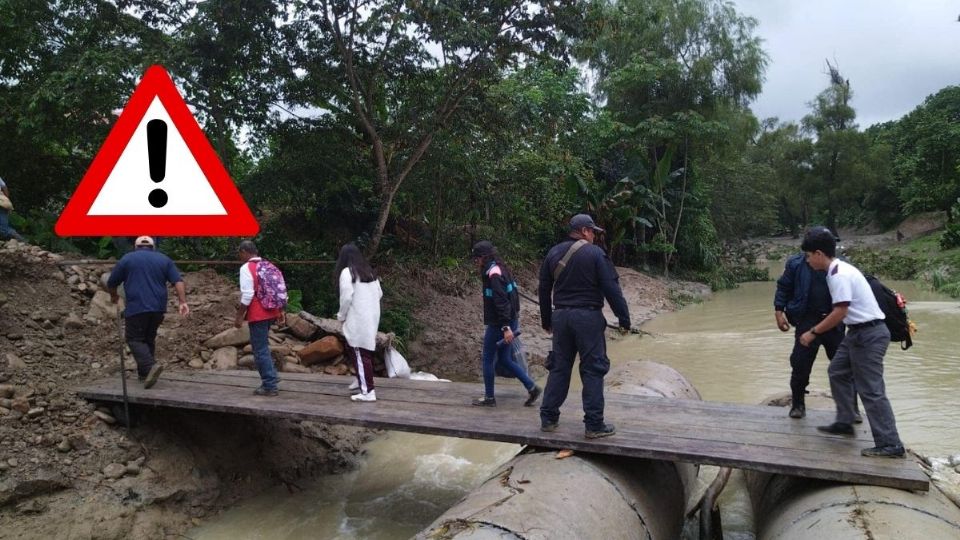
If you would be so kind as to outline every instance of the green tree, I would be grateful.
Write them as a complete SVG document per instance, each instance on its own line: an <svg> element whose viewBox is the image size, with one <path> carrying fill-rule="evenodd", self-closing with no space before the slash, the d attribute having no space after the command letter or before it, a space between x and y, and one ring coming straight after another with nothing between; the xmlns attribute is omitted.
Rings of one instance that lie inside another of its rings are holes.
<svg viewBox="0 0 960 540"><path fill-rule="evenodd" d="M745 109L748 102L759 93L766 58L754 33L756 20L738 14L730 3L711 0L691 0L623 1L595 0L591 5L587 20L587 37L578 48L578 54L598 72L597 89L613 119L620 124L623 137L619 143L626 152L627 166L633 184L645 186L648 199L643 206L653 209L656 241L647 247L661 252L664 273L668 273L685 221L684 213L688 203L708 208L709 191L699 186L704 180L698 172L713 148L725 144L729 126L721 120L730 110ZM715 231L703 237L715 238Z"/></svg>
<svg viewBox="0 0 960 540"><path fill-rule="evenodd" d="M375 173L377 194L380 200L378 214L367 249L371 255L377 252L397 191L427 153L438 134L455 122L465 122L467 113L477 110L464 104L481 99L485 91L499 80L504 69L543 55L562 57L568 36L575 32L580 10L579 2L556 3L544 0L519 3L502 0L476 3L427 0L404 2L378 0L361 4L344 0L307 0L297 3L290 26L297 44L292 59L302 75L291 88L290 100L304 106L320 108L354 130L354 138L367 149Z"/></svg>
<svg viewBox="0 0 960 540"><path fill-rule="evenodd" d="M923 211L937 210L945 212L950 220L953 215L949 210L960 195L960 86L949 86L926 98L922 104L901 119L895 127L893 138L894 181L907 215Z"/></svg>

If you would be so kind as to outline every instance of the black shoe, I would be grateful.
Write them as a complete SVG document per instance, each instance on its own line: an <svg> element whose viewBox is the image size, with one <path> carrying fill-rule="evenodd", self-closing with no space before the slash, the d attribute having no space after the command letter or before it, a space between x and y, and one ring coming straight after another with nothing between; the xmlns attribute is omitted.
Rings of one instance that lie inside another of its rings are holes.
<svg viewBox="0 0 960 540"><path fill-rule="evenodd" d="M529 391L528 399L524 402L524 406L531 406L535 403L542 393L542 388L536 385Z"/></svg>
<svg viewBox="0 0 960 540"><path fill-rule="evenodd" d="M163 365L156 363L145 377L143 383L143 388L148 389L154 386L163 370Z"/></svg>
<svg viewBox="0 0 960 540"><path fill-rule="evenodd" d="M261 386L254 390L253 394L260 396L277 396L279 392L277 389L267 389Z"/></svg>
<svg viewBox="0 0 960 540"><path fill-rule="evenodd" d="M876 447L861 450L861 455L867 457L899 458L905 458L905 448L901 445L892 446Z"/></svg>
<svg viewBox="0 0 960 540"><path fill-rule="evenodd" d="M796 419L801 419L805 417L805 407L793 407L789 412L789 417Z"/></svg>
<svg viewBox="0 0 960 540"><path fill-rule="evenodd" d="M833 422L835 423L825 426L818 426L817 430L821 432L834 435L852 436L856 435L852 425L838 422Z"/></svg>
<svg viewBox="0 0 960 540"><path fill-rule="evenodd" d="M474 400L472 403L475 406L492 407L496 407L496 401L494 397L482 397Z"/></svg>
<svg viewBox="0 0 960 540"><path fill-rule="evenodd" d="M863 423L863 419L861 414L858 410L854 414L853 424L861 424Z"/></svg>
<svg viewBox="0 0 960 540"><path fill-rule="evenodd" d="M558 422L542 422L540 429L540 431L545 432L555 432L558 427Z"/></svg>
<svg viewBox="0 0 960 540"><path fill-rule="evenodd" d="M585 431L585 437L588 439L594 439L598 438L607 437L615 434L616 432L614 425L610 424L604 424L602 427L596 430L589 430L589 429Z"/></svg>

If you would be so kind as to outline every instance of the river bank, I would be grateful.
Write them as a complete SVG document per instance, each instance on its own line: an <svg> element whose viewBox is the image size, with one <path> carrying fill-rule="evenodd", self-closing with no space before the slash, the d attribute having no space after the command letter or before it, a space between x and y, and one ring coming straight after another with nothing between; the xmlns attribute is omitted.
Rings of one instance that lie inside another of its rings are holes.
<svg viewBox="0 0 960 540"><path fill-rule="evenodd" d="M172 538L238 502L278 485L294 492L315 477L351 470L373 432L356 428L155 410L146 411L130 431L116 424L115 412L77 399L70 390L77 385L118 373L120 341L115 314L97 292L104 268L59 267L61 256L14 242L0 243L0 538ZM418 306L413 315L424 330L407 349L412 366L448 379L480 381L481 303L478 278L456 289L444 288L444 273L424 270L399 281ZM158 355L170 370L233 368L243 352L238 346L229 359L203 342L230 325L236 285L210 270L183 274L193 312L186 320L170 312L159 332ZM662 312L677 309L677 298L710 294L705 285L663 280L621 268L621 282L636 326ZM540 328L536 304L523 301L524 336L535 375L549 347L549 336ZM518 268L520 287L535 297L535 268ZM278 347L297 348L291 335L274 335ZM303 370L293 355L280 362L289 369Z"/></svg>

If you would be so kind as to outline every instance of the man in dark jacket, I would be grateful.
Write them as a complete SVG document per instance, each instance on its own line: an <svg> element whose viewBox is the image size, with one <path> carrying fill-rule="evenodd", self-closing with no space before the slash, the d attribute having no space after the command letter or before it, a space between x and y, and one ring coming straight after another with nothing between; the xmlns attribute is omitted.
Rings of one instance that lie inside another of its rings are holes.
<svg viewBox="0 0 960 540"><path fill-rule="evenodd" d="M789 331L791 325L795 326L794 344L790 359L792 369L790 383L792 399L789 417L798 419L805 417L805 395L813 365L821 344L829 359L833 358L844 336L844 326L841 324L822 334L809 346L804 346L798 338L825 318L832 311L833 306L826 278L826 272L812 269L807 263L803 253L797 253L786 260L784 272L778 280L774 301L776 325L783 332ZM814 229L828 231L825 227L815 227Z"/></svg>
<svg viewBox="0 0 960 540"><path fill-rule="evenodd" d="M606 437L615 434L615 426L604 423L603 379L609 368L604 334L607 323L602 311L604 299L609 303L623 331L630 330L630 315L613 265L602 249L592 244L596 234L602 231L588 214L577 214L569 222L570 237L556 245L549 251L541 266L539 277L539 293L542 327L553 335L549 374L540 411L542 432L554 432L558 425L560 409L568 394L574 358L579 352L585 429L585 437L590 438Z"/></svg>
<svg viewBox="0 0 960 540"><path fill-rule="evenodd" d="M169 257L154 250L154 240L148 236L140 236L135 243L135 250L123 256L113 269L107 283L113 304L119 301L117 287L124 285L126 305L124 312L126 341L135 359L139 378L148 389L156 383L163 369L162 364L155 362L155 342L158 329L163 320L167 307L167 282L174 284L179 301L179 314L186 317L189 313L185 292L185 286L175 265Z"/></svg>
<svg viewBox="0 0 960 540"><path fill-rule="evenodd" d="M496 402L494 393L496 369L498 363L504 370L520 380L528 392L528 399L524 402L525 407L533 405L543 391L532 380L520 365L512 359L512 343L519 330L519 295L516 284L508 267L498 255L494 246L490 241L482 240L473 245L471 257L481 273L483 288L483 317L486 328L483 340L482 363L485 392L483 397L474 400L473 404L479 406L495 406Z"/></svg>

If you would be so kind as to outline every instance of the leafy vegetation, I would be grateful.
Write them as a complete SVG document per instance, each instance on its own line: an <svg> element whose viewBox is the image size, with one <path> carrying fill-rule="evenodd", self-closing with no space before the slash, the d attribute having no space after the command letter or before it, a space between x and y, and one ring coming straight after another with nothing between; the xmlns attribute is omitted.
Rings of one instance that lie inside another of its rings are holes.
<svg viewBox="0 0 960 540"><path fill-rule="evenodd" d="M594 0L467 3L442 0L348 2L344 0L6 0L0 16L0 168L17 206L13 224L33 241L57 250L101 256L122 254L123 239L59 239L51 227L146 67L162 60L262 224L259 246L273 259L331 259L343 243L356 240L378 264L428 264L455 273L472 243L491 238L511 260L536 259L565 232L563 225L572 214L589 211L606 231L602 241L616 263L703 279L718 287L761 277L724 256L725 242L754 235L797 233L809 225L894 224L913 213L934 210L949 213L943 249L960 242L953 206L960 195L960 86L943 88L901 119L860 129L853 104L858 81L845 78L838 66L827 64L824 90L812 99L809 114L798 123L756 118L748 105L759 94L767 62L754 21L722 0ZM327 266L285 268L308 310L330 314L336 302ZM164 249L181 258L231 258L236 239L164 239ZM407 298L390 297L384 319L405 337L413 333ZM893 258L865 261L879 269L916 274L922 267ZM944 270L938 279L945 284L954 273Z"/></svg>

